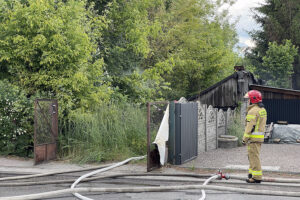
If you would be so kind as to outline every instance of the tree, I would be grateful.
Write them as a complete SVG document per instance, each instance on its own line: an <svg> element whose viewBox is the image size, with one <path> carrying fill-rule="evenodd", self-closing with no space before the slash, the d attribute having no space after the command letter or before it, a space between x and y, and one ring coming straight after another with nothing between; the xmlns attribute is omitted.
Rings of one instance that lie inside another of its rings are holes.
<svg viewBox="0 0 300 200"><path fill-rule="evenodd" d="M294 62L294 58L297 54L297 48L288 40L287 39L283 45L279 45L275 42L269 43L269 48L266 53L266 56L263 57L263 61L262 66L263 66L265 71L270 74L271 80L269 80L268 84L275 87L288 88L291 86L290 79L293 72L293 67L292 63Z"/></svg>
<svg viewBox="0 0 300 200"><path fill-rule="evenodd" d="M284 44L284 40L289 40L296 46L300 47L300 35L299 31L300 25L300 0L268 0L263 4L254 10L256 12L255 19L257 23L261 25L262 29L260 30L254 31L251 33L252 37L256 44L256 47L246 54L247 59L249 59L252 65L255 66L255 73L263 79L268 80L272 79L268 73L266 73L266 70L263 70L264 66L262 66L263 58L268 50L270 42L277 42L279 45ZM299 58L300 52L298 48L298 55L295 59L293 65L293 89L300 89L300 56Z"/></svg>
<svg viewBox="0 0 300 200"><path fill-rule="evenodd" d="M120 93L135 102L143 102L164 98L175 98L192 94L207 87L232 72L232 66L236 63L236 56L232 49L237 40L233 25L229 24L226 12L220 14L216 11L224 4L233 2L229 0L213 2L206 0L128 0L90 0L89 3L93 3L97 13L101 13L108 23L103 32L103 36L99 42L100 55L104 60L104 68L106 77L113 87L115 94Z"/></svg>
<svg viewBox="0 0 300 200"><path fill-rule="evenodd" d="M119 93L127 98L131 101L141 103L152 100L157 99L164 85L164 80L161 76L161 69L153 69L153 66L147 63L147 59L151 54L151 45L150 47L151 38L155 37L160 29L160 23L153 17L155 14L155 10L160 9L163 5L161 0L113 0L105 7L106 11L97 10L97 12L101 12L106 19L108 24L103 31L103 38L99 43L100 53L104 60L104 68L108 81L110 81L115 93Z"/></svg>
<svg viewBox="0 0 300 200"><path fill-rule="evenodd" d="M168 98L178 98L181 96L190 96L208 87L233 71L232 67L234 66L237 56L234 52L233 48L236 42L236 34L232 26L228 21L226 12L220 14L216 11L225 2L221 2L220 4L205 0L178 0L174 1L169 1L168 8L165 13L161 14L162 27L158 37L154 39L153 46L153 58L154 66L165 66L165 68L171 68L170 73L166 73L164 76L169 83L172 90L168 93Z"/></svg>
<svg viewBox="0 0 300 200"><path fill-rule="evenodd" d="M236 35L232 25L229 24L226 12L220 14L216 11L223 3L231 1L220 1L213 3L207 0L128 0L95 1L90 0L96 4L94 8L106 18L108 24L104 30L102 39L99 42L100 55L104 58L104 67L107 80L110 82L116 92L121 94L136 102L144 102L161 98L175 98L192 94L207 87L227 75L228 71L232 72L232 68L237 57L232 50L236 41Z"/></svg>
<svg viewBox="0 0 300 200"><path fill-rule="evenodd" d="M0 63L2 78L6 78L26 91L28 96L40 93L45 96L58 98L61 111L68 111L73 110L79 107L88 107L108 97L109 92L106 85L102 82L102 59L97 60L93 59L97 48L94 37L100 37L98 32L105 24L105 22L86 9L84 1L70 0L66 2L62 0L53 1L51 0L29 0L24 3L12 0L0 0Z"/></svg>

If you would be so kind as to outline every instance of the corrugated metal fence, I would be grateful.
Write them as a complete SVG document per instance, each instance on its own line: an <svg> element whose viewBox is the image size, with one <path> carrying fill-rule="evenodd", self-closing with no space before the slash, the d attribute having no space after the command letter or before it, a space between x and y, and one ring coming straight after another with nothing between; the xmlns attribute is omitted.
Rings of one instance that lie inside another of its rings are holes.
<svg viewBox="0 0 300 200"><path fill-rule="evenodd" d="M269 124L272 122L276 123L278 121L286 121L290 124L300 124L300 100L296 99L266 99L264 100L263 101L263 105L264 104L268 114L267 124Z"/></svg>

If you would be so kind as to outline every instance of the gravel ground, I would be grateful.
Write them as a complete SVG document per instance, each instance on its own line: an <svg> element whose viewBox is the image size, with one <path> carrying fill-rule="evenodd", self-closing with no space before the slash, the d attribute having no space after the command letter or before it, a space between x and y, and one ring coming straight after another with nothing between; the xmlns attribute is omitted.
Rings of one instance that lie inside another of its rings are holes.
<svg viewBox="0 0 300 200"><path fill-rule="evenodd" d="M261 162L264 171L273 171L299 173L300 171L299 162L300 164L300 157L298 153L300 152L300 145L294 144L262 144L261 153ZM240 168L242 170L247 168L248 166L247 150L246 147L236 147L238 148L226 149L218 149L207 152L202 153L195 159L187 163L181 165L181 167L192 168L206 168L219 169L217 168L226 169L236 169Z"/></svg>
<svg viewBox="0 0 300 200"><path fill-rule="evenodd" d="M199 154L197 158L185 164L177 166L169 166L171 171L171 168L205 169L228 169L247 170L248 164L247 152L246 147L236 147L238 148L226 149L218 149ZM261 161L264 171L300 173L300 169L299 165L300 161L300 157L297 152L300 152L300 145L294 144L263 144L261 151ZM13 157L0 157L0 172L28 173L42 173L55 171L59 171L80 169L98 166L96 165L82 165L72 164L64 162L54 161L38 165L34 165L32 159L25 159ZM141 172L146 170L144 164L139 164L137 168L132 168L131 165L126 165L120 168L120 172L124 168L124 172L137 171Z"/></svg>

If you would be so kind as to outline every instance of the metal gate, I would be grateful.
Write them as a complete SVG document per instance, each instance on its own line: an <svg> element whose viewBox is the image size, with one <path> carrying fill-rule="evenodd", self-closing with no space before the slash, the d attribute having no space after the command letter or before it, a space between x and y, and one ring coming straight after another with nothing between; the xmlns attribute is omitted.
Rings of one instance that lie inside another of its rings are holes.
<svg viewBox="0 0 300 200"><path fill-rule="evenodd" d="M267 123L270 124L271 122L275 123L278 121L286 121L290 124L300 124L300 117L299 113L300 109L300 100L296 99L264 99L263 102L267 111Z"/></svg>
<svg viewBox="0 0 300 200"><path fill-rule="evenodd" d="M37 99L35 102L35 107L34 130L34 156L35 164L42 163L40 162L51 160L56 158L57 143L58 129L58 105L57 100L41 99Z"/></svg>
<svg viewBox="0 0 300 200"><path fill-rule="evenodd" d="M175 103L175 110L173 110L175 116L173 119L172 116L171 111L174 106L170 105L170 138L169 142L170 153L169 151L170 157L170 162L174 164L179 165L184 163L197 157L198 141L198 107L197 103L191 102L193 103Z"/></svg>

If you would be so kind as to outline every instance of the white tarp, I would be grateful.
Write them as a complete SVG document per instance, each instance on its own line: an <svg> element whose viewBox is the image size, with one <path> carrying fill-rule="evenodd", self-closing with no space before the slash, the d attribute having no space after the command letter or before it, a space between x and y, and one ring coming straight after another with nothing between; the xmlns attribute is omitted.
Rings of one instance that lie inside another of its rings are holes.
<svg viewBox="0 0 300 200"><path fill-rule="evenodd" d="M160 161L161 165L164 165L166 162L167 161L166 156L166 141L168 141L169 135L169 104L167 107L161 123L157 134L154 142L153 143L157 144L160 157Z"/></svg>

